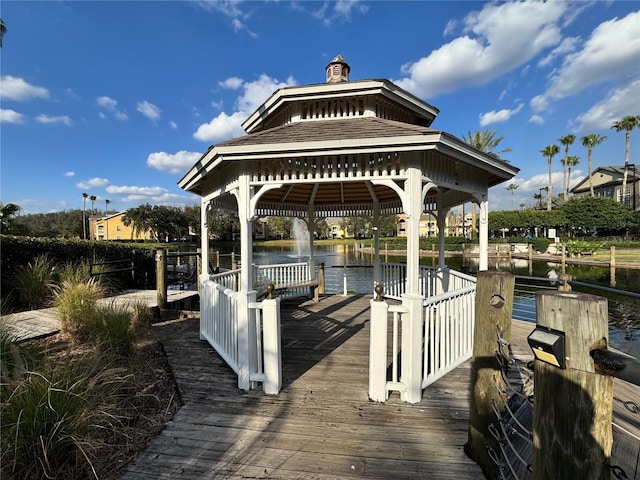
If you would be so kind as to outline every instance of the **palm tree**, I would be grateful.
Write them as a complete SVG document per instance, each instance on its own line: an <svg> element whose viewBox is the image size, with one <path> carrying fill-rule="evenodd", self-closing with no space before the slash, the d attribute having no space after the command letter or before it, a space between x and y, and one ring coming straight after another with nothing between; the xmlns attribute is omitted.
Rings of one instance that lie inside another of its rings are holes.
<svg viewBox="0 0 640 480"><path fill-rule="evenodd" d="M567 176L567 181L566 185L568 191L568 188L570 184L570 177L572 169L572 167L579 164L579 158L581 157L575 156L570 156L566 158L565 163L567 167L568 171Z"/></svg>
<svg viewBox="0 0 640 480"><path fill-rule="evenodd" d="M83 239L86 240L86 201L89 196L87 193L82 193L83 201L83 210L82 214L83 228Z"/></svg>
<svg viewBox="0 0 640 480"><path fill-rule="evenodd" d="M598 145L608 138L605 136L601 136L598 134L593 133L582 137L581 139L583 146L587 147L588 151L588 176L590 192L590 196L593 198L595 196L592 181L592 151L594 146Z"/></svg>
<svg viewBox="0 0 640 480"><path fill-rule="evenodd" d="M511 195L511 210L513 210L513 206L514 194L515 191L518 187L518 185L514 183L510 183L506 188L506 190L510 191Z"/></svg>
<svg viewBox="0 0 640 480"><path fill-rule="evenodd" d="M547 159L548 163L548 175L547 198L547 210L550 211L551 210L552 188L552 159L559 151L559 147L554 144L548 146L544 148L541 152Z"/></svg>
<svg viewBox="0 0 640 480"><path fill-rule="evenodd" d="M506 148L498 152L494 151L498 145L504 138L504 136L496 137L498 131L485 129L482 131L476 131L472 133L469 131L467 135L462 134L462 140L464 141L473 147L481 151L490 155L495 158L500 159L500 154L512 151L512 148Z"/></svg>
<svg viewBox="0 0 640 480"><path fill-rule="evenodd" d="M22 208L16 204L10 203L6 204L0 203L0 233L9 234L11 230L10 219L18 213Z"/></svg>
<svg viewBox="0 0 640 480"><path fill-rule="evenodd" d="M562 162L563 166L563 195L565 202L568 197L567 172L567 167L568 169L567 160L569 152L569 146L573 144L576 138L574 134L569 134L557 140L565 147L565 157Z"/></svg>
<svg viewBox="0 0 640 480"><path fill-rule="evenodd" d="M640 116L625 116L619 121L614 123L611 128L616 130L616 132L625 131L625 158L623 178L622 189L622 200L626 205L626 189L628 174L629 157L630 131L637 127L640 127Z"/></svg>
<svg viewBox="0 0 640 480"><path fill-rule="evenodd" d="M512 149L508 147L498 152L494 151L504 138L503 136L496 137L498 131L485 129L482 131L475 131L473 134L470 130L467 135L462 134L462 140L477 149L497 159L501 159L500 154L512 151ZM471 206L472 220L471 232L473 238L476 226L476 203L472 202Z"/></svg>
<svg viewBox="0 0 640 480"><path fill-rule="evenodd" d="M97 199L96 195L91 195L89 198L91 202L91 213L94 214L95 212L94 204Z"/></svg>
<svg viewBox="0 0 640 480"><path fill-rule="evenodd" d="M542 205L542 195L539 191L539 193L534 193L533 196L534 200L536 200L536 204L537 208L541 209Z"/></svg>

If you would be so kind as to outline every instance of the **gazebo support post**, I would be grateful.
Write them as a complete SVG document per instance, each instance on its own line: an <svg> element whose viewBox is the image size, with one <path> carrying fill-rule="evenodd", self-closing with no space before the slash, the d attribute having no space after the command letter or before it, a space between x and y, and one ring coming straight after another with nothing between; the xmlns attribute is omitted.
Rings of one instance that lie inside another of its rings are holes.
<svg viewBox="0 0 640 480"><path fill-rule="evenodd" d="M200 273L199 284L199 290L200 290L202 283L209 278L209 243L208 220L208 216L210 200L207 200L203 197L201 201L201 262L202 268ZM200 336L200 340L205 340L202 334L202 327L199 328ZM202 291L199 292L202 299Z"/></svg>
<svg viewBox="0 0 640 480"><path fill-rule="evenodd" d="M374 197L373 204L373 226L374 248L374 256L373 267L374 271L373 280L373 290L377 284L381 284L381 276L380 253L380 208L378 199ZM375 291L372 290L374 295L375 298Z"/></svg>
<svg viewBox="0 0 640 480"><path fill-rule="evenodd" d="M437 219L438 233L438 267L442 269L446 266L445 259L445 254L446 218L450 209L443 209L438 205Z"/></svg>
<svg viewBox="0 0 640 480"><path fill-rule="evenodd" d="M237 294L238 320L238 361L239 365L238 378L238 388L249 391L252 387L249 374L257 369L257 354L256 350L257 340L257 335L253 309L249 309L249 304L256 301L256 293L253 289L252 260L252 222L250 176L246 173L241 173L238 179L238 187L234 192L238 205L238 214L240 226L240 257L241 261L240 272L240 284Z"/></svg>
<svg viewBox="0 0 640 480"><path fill-rule="evenodd" d="M309 248L308 269L308 280L313 280L314 272L315 268L314 249L315 220L315 211L313 205L309 205L308 210L308 217L307 224Z"/></svg>
<svg viewBox="0 0 640 480"><path fill-rule="evenodd" d="M479 271L483 271L488 270L488 202L485 194L483 194L480 203L479 233Z"/></svg>
<svg viewBox="0 0 640 480"><path fill-rule="evenodd" d="M407 179L405 183L405 194L406 203L403 207L407 216L407 271L406 292L402 297L402 303L408 307L407 321L402 324L402 343L401 380L407 387L406 391L401 393L401 400L411 403L419 403L422 397L422 364L421 360L423 337L422 332L423 328L422 309L423 299L420 291L419 272L419 235L420 219L422 211L422 173L420 169L413 166L407 169Z"/></svg>

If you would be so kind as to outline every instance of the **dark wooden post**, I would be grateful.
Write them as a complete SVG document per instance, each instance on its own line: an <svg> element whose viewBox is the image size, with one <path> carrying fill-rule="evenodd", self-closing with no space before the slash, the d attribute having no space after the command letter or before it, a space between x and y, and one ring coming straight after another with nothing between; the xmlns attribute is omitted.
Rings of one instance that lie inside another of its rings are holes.
<svg viewBox="0 0 640 480"><path fill-rule="evenodd" d="M612 435L613 378L597 374L589 351L601 344L608 336L607 299L578 292L543 291L538 293L536 298L537 320L538 326L551 328L565 333L566 345L567 369L561 369L539 360L535 361L534 375L535 393L533 424L533 480L569 479L600 480L610 478L609 466L613 440Z"/></svg>
<svg viewBox="0 0 640 480"><path fill-rule="evenodd" d="M504 404L496 387L494 378L501 379L495 354L497 347L496 329L501 328L503 339L510 340L515 278L511 273L499 271L482 271L478 273L475 306L475 324L470 393L470 413L468 443L465 447L466 452L482 469L487 478L498 478L498 467L488 454L488 447L492 447L497 452L501 451L499 445L489 430L489 425L498 421L492 406L492 400L499 405Z"/></svg>
<svg viewBox="0 0 640 480"><path fill-rule="evenodd" d="M324 263L319 264L318 273L318 293L320 294L324 294L325 292L325 274Z"/></svg>
<svg viewBox="0 0 640 480"><path fill-rule="evenodd" d="M615 246L612 245L610 248L610 285L613 289L616 285L616 251Z"/></svg>
<svg viewBox="0 0 640 480"><path fill-rule="evenodd" d="M156 279L157 301L158 308L165 309L167 305L167 286L166 277L167 255L167 249L158 249L155 256L156 264Z"/></svg>

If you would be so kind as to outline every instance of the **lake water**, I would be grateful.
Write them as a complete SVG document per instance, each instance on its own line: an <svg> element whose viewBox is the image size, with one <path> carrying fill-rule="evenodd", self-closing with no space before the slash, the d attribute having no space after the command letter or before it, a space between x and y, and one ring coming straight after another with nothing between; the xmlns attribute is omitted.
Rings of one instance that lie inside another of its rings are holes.
<svg viewBox="0 0 640 480"><path fill-rule="evenodd" d="M345 290L350 293L373 293L373 255L357 252L353 246L333 245L335 246L316 246L313 251L316 264L325 263L325 286L327 293L342 294ZM640 359L640 301L574 286L575 291L582 291L609 298L610 343L613 347ZM517 280L514 296L513 317L535 323L535 292L542 288L557 288L546 282L537 282L529 280ZM501 260L489 259L489 269L498 269L510 272L518 276L547 278L551 270L560 273L560 266L541 262L533 262L531 273L527 260ZM307 261L308 255L300 256L296 247L254 247L254 262L259 265ZM609 268L566 265L567 272L574 280L604 287L610 287ZM617 268L616 273L616 289L632 292L640 293L640 270L623 269ZM457 270L467 269L473 273L477 272L477 259L465 258L446 258L447 266ZM404 257L386 257L382 254L381 261L405 263ZM421 258L421 264L433 266L437 265L437 259Z"/></svg>

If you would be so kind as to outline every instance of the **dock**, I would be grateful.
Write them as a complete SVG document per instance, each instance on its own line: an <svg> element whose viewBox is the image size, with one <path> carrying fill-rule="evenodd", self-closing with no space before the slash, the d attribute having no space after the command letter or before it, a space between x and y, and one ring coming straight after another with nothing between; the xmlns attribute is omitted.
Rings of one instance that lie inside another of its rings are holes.
<svg viewBox="0 0 640 480"><path fill-rule="evenodd" d="M267 396L259 389L248 392L238 390L236 376L207 343L199 340L197 319L176 320L169 331L169 322L154 327L163 342L182 394L184 405L167 426L128 467L121 480L243 478L288 479L425 479L484 479L481 469L465 455L463 448L468 436L470 361L464 364L425 390L420 404L406 404L393 395L385 404L368 400L369 297L360 295L347 296L331 295L316 303L282 302L283 388L278 396ZM636 455L635 471L629 464L634 458L626 458L624 464L630 479L639 474L637 463L640 450L640 416L627 408L640 397L640 388L615 379L614 455ZM531 323L514 321L512 329L512 351L519 358L533 358L525 337L534 329Z"/></svg>
<svg viewBox="0 0 640 480"><path fill-rule="evenodd" d="M55 307L12 313L2 316L2 321L7 323L12 329L17 341L23 341L43 338L60 332L61 324L58 313ZM126 290L117 295L100 299L98 303L120 305L132 305L139 302L146 304L150 308L157 307L157 290ZM178 305L197 296L198 292L194 290L167 290L167 304Z"/></svg>

